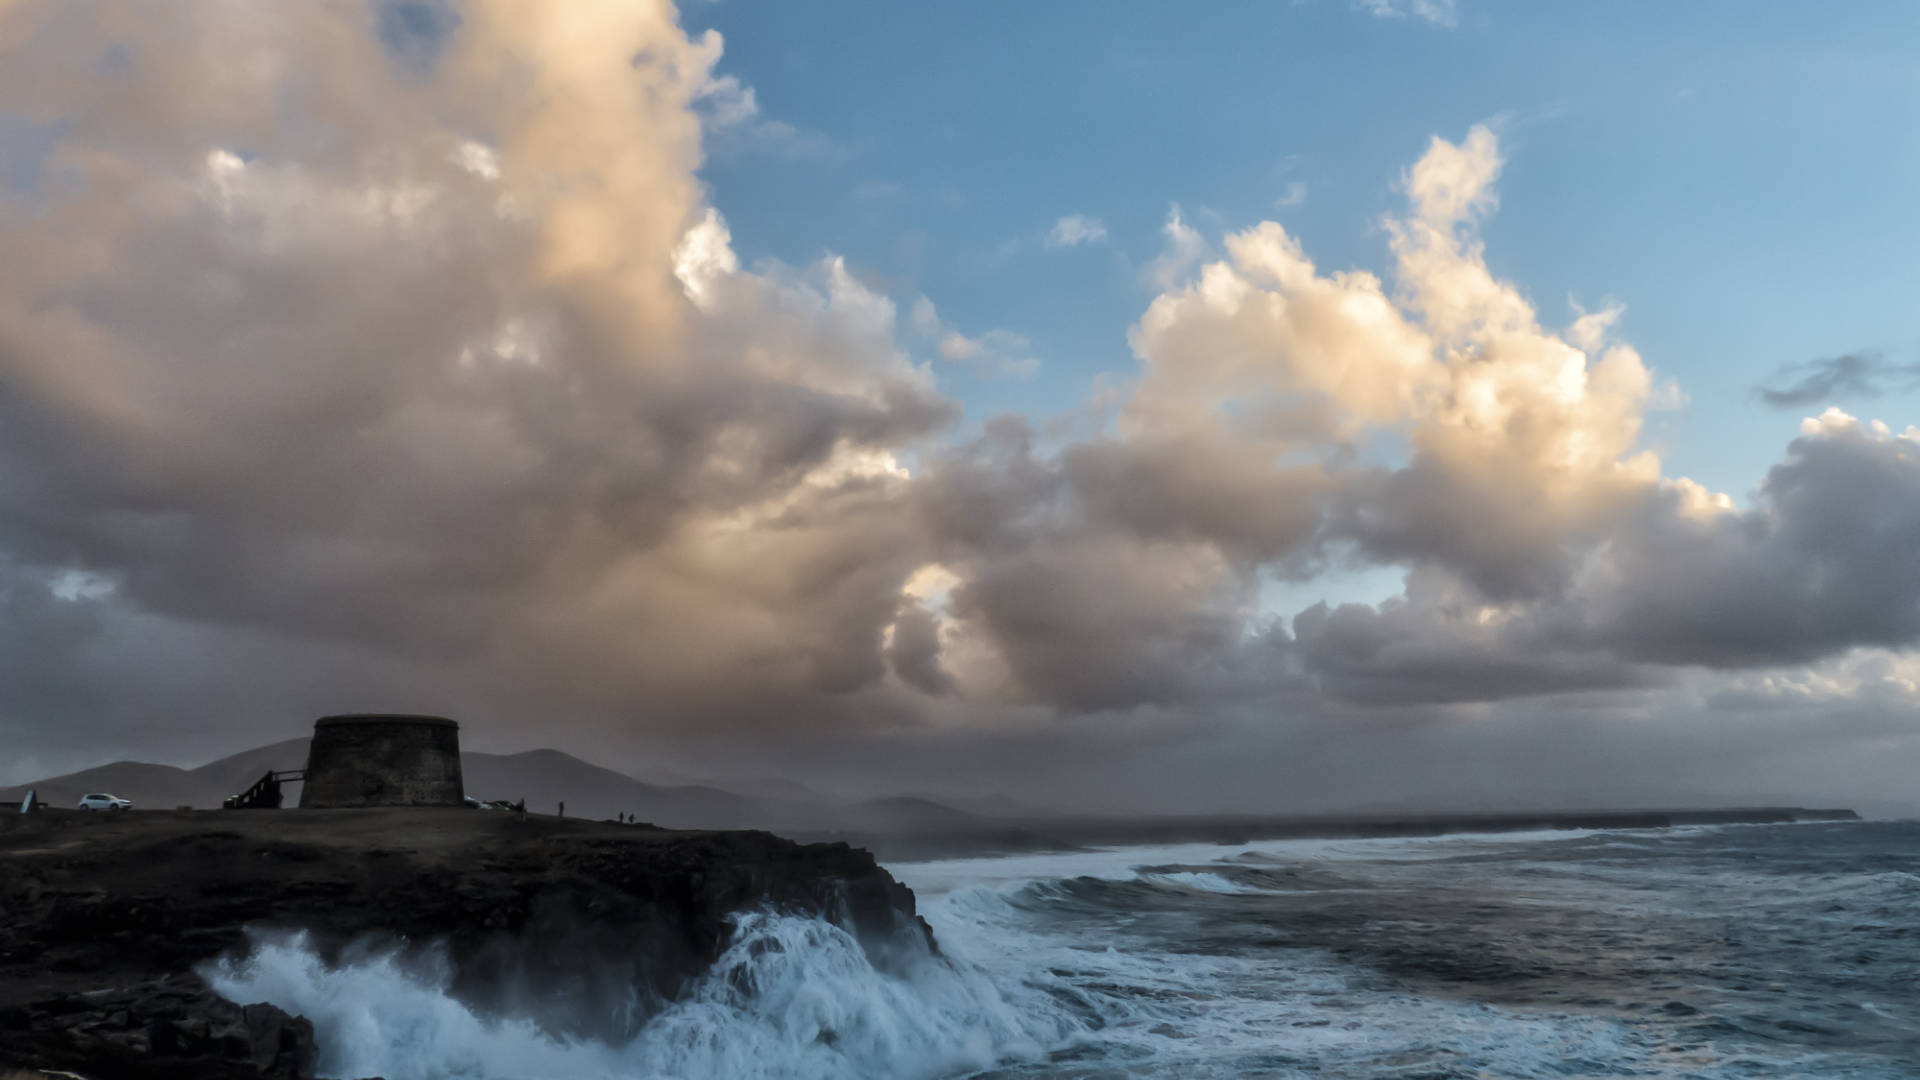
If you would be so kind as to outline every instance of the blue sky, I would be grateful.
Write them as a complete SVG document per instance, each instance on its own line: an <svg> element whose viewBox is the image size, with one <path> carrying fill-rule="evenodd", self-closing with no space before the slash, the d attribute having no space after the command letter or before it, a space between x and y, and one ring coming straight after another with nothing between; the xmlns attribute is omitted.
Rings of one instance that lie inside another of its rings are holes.
<svg viewBox="0 0 1920 1080"><path fill-rule="evenodd" d="M1750 389L1782 365L1869 348L1901 360L1920 358L1920 215L1913 210L1920 149L1920 10L1905 4L1850 5L1844 13L1796 3L1545 5L1462 0L1450 24L1325 1L1299 4L1099 5L694 4L684 12L689 29L716 28L727 44L719 69L754 87L764 118L794 125L799 137L717 145L703 173L743 255L801 263L833 251L902 303L923 292L965 333L1002 327L1027 337L1043 367L1032 379L986 378L944 365L942 385L967 405L971 422L1002 409L1041 414L1081 405L1100 374L1134 371L1124 334L1154 294L1140 269L1160 252L1171 203L1209 239L1268 218L1283 223L1323 270L1390 265L1378 218L1403 203L1395 184L1433 134L1456 140L1475 122L1496 121L1506 159L1498 211L1484 230L1489 264L1530 296L1550 326L1573 318L1567 303L1625 305L1620 334L1688 395L1686 407L1649 415L1645 441L1677 473L1743 499L1797 428L1801 412L1763 406ZM1107 242L1051 251L1041 241L1056 219L1073 213L1099 219ZM1905 423L1920 397L1909 390L1855 410Z"/></svg>

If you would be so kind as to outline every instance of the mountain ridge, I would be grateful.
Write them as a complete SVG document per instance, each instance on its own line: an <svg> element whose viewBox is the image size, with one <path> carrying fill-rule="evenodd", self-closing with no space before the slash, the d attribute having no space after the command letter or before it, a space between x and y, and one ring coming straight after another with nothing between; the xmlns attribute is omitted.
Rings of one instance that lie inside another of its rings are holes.
<svg viewBox="0 0 1920 1080"><path fill-rule="evenodd" d="M981 820L979 815L918 796L902 795L850 802L836 801L793 782L772 778L762 783L771 792L750 794L710 784L652 784L551 747L503 754L464 750L461 755L465 793L485 801L526 801L528 808L552 814L564 803L568 816L605 820L621 815L669 828L769 828L814 831L918 829L935 823L950 828ZM244 790L268 770L300 769L305 764L308 738L294 738L247 750L191 768L134 761L120 761L0 789L0 801L19 801L30 788L48 805L71 808L86 793L109 792L131 799L139 809L218 808L227 796ZM287 806L298 805L299 784L286 785Z"/></svg>

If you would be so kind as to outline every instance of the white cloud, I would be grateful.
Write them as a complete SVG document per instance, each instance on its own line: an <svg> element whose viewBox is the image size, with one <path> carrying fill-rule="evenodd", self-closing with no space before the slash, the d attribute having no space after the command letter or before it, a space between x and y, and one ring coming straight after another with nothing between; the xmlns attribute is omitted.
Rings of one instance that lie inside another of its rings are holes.
<svg viewBox="0 0 1920 1080"><path fill-rule="evenodd" d="M1207 246L1204 238L1184 221L1180 207L1177 203L1170 206L1169 215L1161 230L1167 241L1163 252L1147 265L1145 272L1146 280L1164 290L1173 289L1206 254Z"/></svg>
<svg viewBox="0 0 1920 1080"><path fill-rule="evenodd" d="M1296 180L1289 182L1283 194L1275 200L1275 206L1279 208L1290 208L1300 206L1306 201L1308 193L1308 185L1303 181Z"/></svg>
<svg viewBox="0 0 1920 1080"><path fill-rule="evenodd" d="M735 272L738 268L737 259L731 247L731 234L718 211L709 206L700 222L688 231L673 253L674 272L690 299L704 308L711 308L713 290L718 280Z"/></svg>
<svg viewBox="0 0 1920 1080"><path fill-rule="evenodd" d="M462 139L456 148L453 160L468 172L482 179L490 181L499 179L498 157L491 148L480 142L470 139Z"/></svg>
<svg viewBox="0 0 1920 1080"><path fill-rule="evenodd" d="M1446 27L1452 27L1457 24L1458 14L1457 0L1353 0L1354 7L1375 16L1385 18L1411 18Z"/></svg>
<svg viewBox="0 0 1920 1080"><path fill-rule="evenodd" d="M745 129L760 119L760 110L755 89L745 85L735 76L728 75L709 79L701 88L696 98L704 107L706 122L709 132L725 134Z"/></svg>
<svg viewBox="0 0 1920 1080"><path fill-rule="evenodd" d="M965 335L940 318L932 302L924 295L917 298L909 313L909 326L921 337L931 341L936 354L946 362L963 366L987 377L1005 376L1028 379L1038 372L1041 363L1033 353L1030 342L1020 334L1002 329L989 330L977 336Z"/></svg>
<svg viewBox="0 0 1920 1080"><path fill-rule="evenodd" d="M731 152L768 151L792 157L817 158L834 156L839 150L830 138L820 133L801 130L789 122L764 117L755 89L733 75L708 76L696 89L692 102L707 138L715 149ZM717 63L723 50L719 33L709 30L697 44L707 66Z"/></svg>
<svg viewBox="0 0 1920 1080"><path fill-rule="evenodd" d="M1045 242L1048 248L1065 248L1104 242L1108 231L1099 219L1076 214L1060 218L1048 233Z"/></svg>

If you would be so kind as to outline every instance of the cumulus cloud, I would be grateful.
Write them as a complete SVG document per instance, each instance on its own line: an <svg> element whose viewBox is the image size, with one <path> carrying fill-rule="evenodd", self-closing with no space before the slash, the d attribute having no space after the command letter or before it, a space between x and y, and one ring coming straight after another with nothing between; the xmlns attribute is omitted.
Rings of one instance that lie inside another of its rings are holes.
<svg viewBox="0 0 1920 1080"><path fill-rule="evenodd" d="M936 385L942 364L1021 376L1038 363L1017 333L959 330L923 295L897 302L830 255L804 267L745 260L697 174L716 134L764 122L750 88L719 72L718 36L687 37L667 5L462 3L455 18L395 29L341 6L147 8L104 0L15 0L0 7L0 107L55 137L34 206L0 202L11 257L0 261L0 695L43 757L293 735L315 713L366 707L456 711L478 732L666 733L779 756L801 744L880 768L909 757L1089 769L1208 731L1210 767L1232 773L1230 746L1332 745L1347 724L1494 717L1514 746L1532 746L1516 702L1658 714L1765 696L1896 709L1920 631L1920 437L1832 410L1810 420L1745 506L1664 469L1639 442L1643 414L1667 397L1608 306L1556 329L1488 266L1481 237L1505 163L1491 128L1431 142L1401 179L1404 206L1381 222L1391 258L1383 273L1320 268L1282 225L1266 221L1210 238L1171 208L1147 306L1126 336L1138 366L1087 426L991 416L953 442L959 409ZM1270 611L1266 588L1353 566L1398 568L1406 589L1387 603ZM1788 372L1779 394L1885 384L1897 367ZM1098 242L1097 220L1058 222L1060 243ZM73 58L124 57L108 74Z"/></svg>
<svg viewBox="0 0 1920 1080"><path fill-rule="evenodd" d="M1781 463L1771 468L1747 512L1720 507L1691 513L1679 495L1667 491L1625 523L1608 551L1596 554L1574 583L1580 622L1571 632L1641 662L1743 667L1810 661L1852 646L1906 646L1920 640L1920 561L1912 557L1912 540L1920 526L1920 431L1899 434L1832 409L1807 423Z"/></svg>
<svg viewBox="0 0 1920 1080"><path fill-rule="evenodd" d="M1783 366L1768 383L1754 387L1755 395L1769 405L1784 409L1800 408L1843 399L1871 399L1890 393L1920 388L1920 362L1901 363L1890 360L1880 352L1860 351Z"/></svg>
<svg viewBox="0 0 1920 1080"><path fill-rule="evenodd" d="M1076 214L1060 218L1048 232L1045 242L1048 248L1067 248L1104 242L1108 231L1099 219Z"/></svg>
<svg viewBox="0 0 1920 1080"><path fill-rule="evenodd" d="M54 156L76 181L43 214L8 213L11 257L0 268L0 499L7 507L0 546L28 581L85 572L113 588L77 606L134 610L156 627L222 627L464 672L463 700L507 688L548 708L631 711L661 723L756 716L768 700L890 692L882 642L920 543L888 508L907 480L891 456L941 429L956 413L895 344L895 308L833 261L744 272L695 177L717 38L687 39L666 6L468 4L427 76L404 70L347 8L286 8L241 20L216 7L160 15L109 3L78 19L60 4L10 6L8 32L26 44L0 74L0 98L65 125ZM114 80L73 69L63 58L120 49L130 61ZM280 57L261 65L208 64L206 52ZM329 72L325 94L299 91L311 71Z"/></svg>
<svg viewBox="0 0 1920 1080"><path fill-rule="evenodd" d="M1615 337L1619 308L1581 314L1564 333L1546 329L1520 291L1489 272L1477 229L1498 203L1493 185L1503 165L1492 129L1478 127L1460 144L1436 139L1403 180L1408 210L1384 222L1396 260L1391 285L1362 272L1321 273L1282 227L1268 222L1225 238L1226 257L1157 297L1131 335L1144 370L1120 417L1123 442L1080 446L1061 456L1084 514L1117 506L1104 520L1144 537L1198 538L1236 564L1288 575L1309 573L1334 551L1409 569L1407 594L1381 608L1353 605L1302 612L1283 652L1326 693L1349 701L1434 704L1659 684L1677 666L1755 667L1808 660L1863 646L1905 647L1920 639L1911 618L1913 589L1886 567L1896 553L1858 547L1909 533L1911 452L1901 437L1829 414L1791 448L1749 512L1683 478L1664 478L1657 457L1637 446L1643 413L1662 397L1637 351ZM1356 465L1345 452L1381 430L1406 440L1406 461L1392 466ZM1225 514L1208 510L1208 488L1227 490ZM1287 507L1271 528L1250 507ZM1795 575L1793 568L1825 565L1833 572ZM1129 467L1086 468L1109 457Z"/></svg>

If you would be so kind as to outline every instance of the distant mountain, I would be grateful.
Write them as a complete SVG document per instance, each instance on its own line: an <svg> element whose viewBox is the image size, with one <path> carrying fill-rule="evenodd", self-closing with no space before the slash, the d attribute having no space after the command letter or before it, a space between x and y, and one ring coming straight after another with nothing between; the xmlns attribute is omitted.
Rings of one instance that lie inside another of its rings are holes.
<svg viewBox="0 0 1920 1080"><path fill-rule="evenodd" d="M526 798L528 809L551 814L565 801L568 815L608 819L624 812L643 821L674 828L736 828L767 819L779 808L714 787L695 785L666 787L646 784L618 772L591 764L557 750L543 749L508 755L462 753L462 766L465 791L479 799L513 801Z"/></svg>
<svg viewBox="0 0 1920 1080"><path fill-rule="evenodd" d="M652 785L550 748L504 755L465 751L461 756L465 791L476 799L511 802L524 798L530 812L555 813L564 801L567 815L602 820L626 813L644 822L675 828L763 828L775 830L894 832L959 829L978 820L972 814L926 799L904 796L851 804L838 803L795 782L776 779L749 781L752 797L711 785ZM83 794L106 791L132 800L139 809L161 809L184 805L216 809L228 795L243 791L269 770L299 769L305 765L308 739L298 738L239 753L193 769L136 762L119 762L0 790L0 801L19 800L28 788L36 788L40 799L54 806L74 806ZM286 786L286 805L298 805L299 784Z"/></svg>
<svg viewBox="0 0 1920 1080"><path fill-rule="evenodd" d="M977 816L1011 819L1036 819L1069 816L1068 812L1052 806L1031 804L998 794L987 795L942 797L947 805Z"/></svg>
<svg viewBox="0 0 1920 1080"><path fill-rule="evenodd" d="M911 796L894 796L866 801L840 808L833 816L839 828L886 832L948 831L967 828L978 821L975 815L923 798Z"/></svg>
<svg viewBox="0 0 1920 1080"><path fill-rule="evenodd" d="M308 739L298 738L250 750L192 769L130 761L117 762L0 790L0 801L18 801L29 788L37 790L37 798L53 806L75 806L83 794L105 792L129 798L140 808L158 809L189 805L199 808L217 808L227 795L243 791L270 769L289 769L304 766ZM289 789L292 797L297 798L298 785Z"/></svg>
<svg viewBox="0 0 1920 1080"><path fill-rule="evenodd" d="M778 777L758 776L754 777L711 779L708 783L755 799L776 801L802 805L821 805L834 803L832 798L793 780Z"/></svg>

